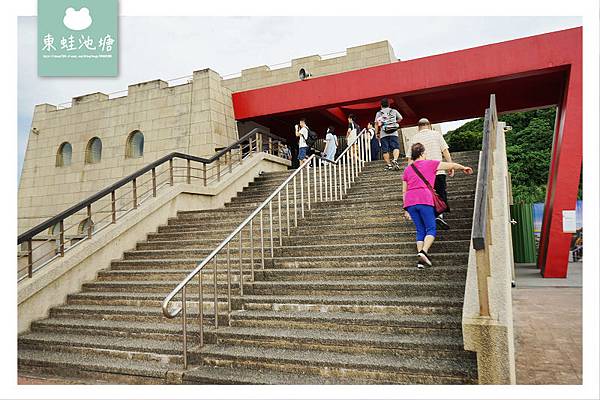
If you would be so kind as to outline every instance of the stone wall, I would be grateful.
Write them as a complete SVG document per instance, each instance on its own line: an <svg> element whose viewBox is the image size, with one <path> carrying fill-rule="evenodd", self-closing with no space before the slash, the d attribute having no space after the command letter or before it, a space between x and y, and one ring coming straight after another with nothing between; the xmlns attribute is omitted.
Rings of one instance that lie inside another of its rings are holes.
<svg viewBox="0 0 600 400"><path fill-rule="evenodd" d="M333 58L325 59L318 55L314 55L291 60L291 66L282 68L272 69L265 65L243 70L240 77L223 80L223 85L235 92L259 88L297 81L300 68L307 70L313 77L329 75L398 61L388 41L383 41L374 43L348 48L345 55Z"/></svg>
<svg viewBox="0 0 600 400"><path fill-rule="evenodd" d="M126 96L114 98L102 93L93 93L73 98L72 107L61 109L44 103L35 107L18 193L18 230L20 234L168 153L176 151L199 156L212 156L217 148L229 145L239 137L237 124L234 118L231 94L236 91L258 88L298 80L298 69L305 68L314 76L333 74L397 61L387 40L375 43L349 48L344 56L324 59L316 55L292 60L290 67L271 70L265 66L244 70L239 78L223 80L218 73L209 69L195 71L190 82L170 87L166 81L157 80L130 85ZM144 155L139 158L126 158L126 144L129 133L140 130L144 135ZM98 164L85 164L85 155L88 142L96 136L102 140L102 158ZM70 166L56 167L56 159L59 146L68 141L72 147L72 161Z"/></svg>

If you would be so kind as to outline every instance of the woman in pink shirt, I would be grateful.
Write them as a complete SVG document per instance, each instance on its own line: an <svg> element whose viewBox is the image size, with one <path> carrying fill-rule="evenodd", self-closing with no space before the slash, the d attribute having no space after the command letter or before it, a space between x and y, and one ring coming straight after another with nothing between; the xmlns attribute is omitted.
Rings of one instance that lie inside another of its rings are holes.
<svg viewBox="0 0 600 400"><path fill-rule="evenodd" d="M422 270L426 266L433 266L428 251L435 239L436 233L436 218L434 205L433 194L426 184L418 175L411 166L408 166L403 173L403 207L405 210L405 217L410 218L416 226L416 244L418 253L417 256L418 261L417 268ZM435 180L437 170L461 170L466 174L473 174L472 168L455 163L443 162L435 160L427 160L424 155L425 149L421 143L415 143L411 148L411 157L412 163L429 183L433 187Z"/></svg>

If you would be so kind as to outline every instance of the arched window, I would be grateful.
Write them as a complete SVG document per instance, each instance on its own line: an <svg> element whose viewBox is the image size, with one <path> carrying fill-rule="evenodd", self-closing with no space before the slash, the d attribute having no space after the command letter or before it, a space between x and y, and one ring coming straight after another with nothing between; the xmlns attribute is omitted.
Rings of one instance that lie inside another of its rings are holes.
<svg viewBox="0 0 600 400"><path fill-rule="evenodd" d="M56 167L68 166L71 164L72 154L72 147L70 143L64 141L59 147L58 151L56 155Z"/></svg>
<svg viewBox="0 0 600 400"><path fill-rule="evenodd" d="M94 231L94 225L93 220L91 220L88 218L87 218L80 222L80 223L78 227L78 233L81 234L87 234L89 225L91 224L92 226L92 231Z"/></svg>
<svg viewBox="0 0 600 400"><path fill-rule="evenodd" d="M129 134L126 144L126 158L139 158L143 156L144 146L144 136L142 132L137 129Z"/></svg>
<svg viewBox="0 0 600 400"><path fill-rule="evenodd" d="M97 137L93 137L88 143L86 148L85 161L88 164L92 164L101 162L102 146L102 141Z"/></svg>
<svg viewBox="0 0 600 400"><path fill-rule="evenodd" d="M51 227L49 228L49 232L48 232L50 236L58 236L60 233L60 223L56 223Z"/></svg>

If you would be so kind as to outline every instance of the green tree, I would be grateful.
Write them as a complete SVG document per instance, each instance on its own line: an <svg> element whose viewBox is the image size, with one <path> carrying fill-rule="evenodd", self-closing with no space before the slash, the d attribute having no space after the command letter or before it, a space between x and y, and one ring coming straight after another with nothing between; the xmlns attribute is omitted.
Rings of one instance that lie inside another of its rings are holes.
<svg viewBox="0 0 600 400"><path fill-rule="evenodd" d="M506 133L507 157L513 185L513 197L516 202L541 202L545 201L546 188L550 163L556 114L554 107L530 111L502 114L499 119L513 128ZM447 133L445 137L451 152L474 150L480 150L483 130L483 117L469 122L454 130Z"/></svg>

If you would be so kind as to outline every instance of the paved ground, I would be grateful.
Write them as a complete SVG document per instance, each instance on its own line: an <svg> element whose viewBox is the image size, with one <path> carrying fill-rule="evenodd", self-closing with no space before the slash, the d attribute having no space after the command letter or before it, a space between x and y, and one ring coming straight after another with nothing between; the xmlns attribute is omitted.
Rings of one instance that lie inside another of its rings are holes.
<svg viewBox="0 0 600 400"><path fill-rule="evenodd" d="M515 335L516 375L517 384L582 384L582 312L581 263L574 263L569 266L570 280L551 279L535 278L528 270L516 272L517 287L513 291L513 311Z"/></svg>
<svg viewBox="0 0 600 400"><path fill-rule="evenodd" d="M568 269L568 274L567 278L541 278L540 271L535 264L516 264L515 267L516 285L521 288L526 287L582 287L582 262L570 262Z"/></svg>

